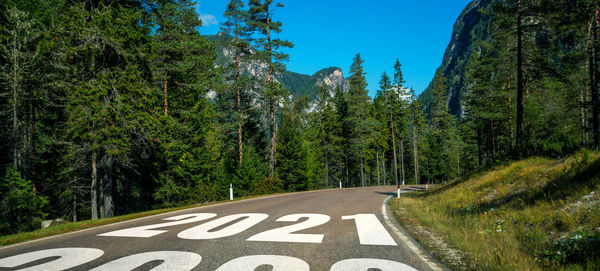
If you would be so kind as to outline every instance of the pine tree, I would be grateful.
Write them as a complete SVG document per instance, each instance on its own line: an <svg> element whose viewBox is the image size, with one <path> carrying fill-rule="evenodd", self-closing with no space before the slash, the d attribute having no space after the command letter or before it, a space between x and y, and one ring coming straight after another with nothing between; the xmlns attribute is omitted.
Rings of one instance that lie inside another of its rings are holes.
<svg viewBox="0 0 600 271"><path fill-rule="evenodd" d="M11 167L6 170L6 175L0 181L0 232L5 234L35 230L41 221L48 215L42 211L44 206L48 204L47 198L43 196L36 196L32 188L31 182L21 178L18 172Z"/></svg>
<svg viewBox="0 0 600 271"><path fill-rule="evenodd" d="M268 72L266 78L262 78L264 90L262 95L266 104L269 123L270 143L269 168L269 177L274 177L277 132L276 117L278 110L278 105L286 96L287 91L278 83L274 79L275 74L283 72L285 69L283 62L288 60L288 55L280 51L280 47L287 48L292 48L294 43L272 37L272 33L280 33L282 25L280 21L273 20L273 16L276 9L284 7L283 5L272 0L250 0L247 24L250 30L258 36L253 42L255 47L260 49L256 54L258 60L267 64Z"/></svg>
<svg viewBox="0 0 600 271"><path fill-rule="evenodd" d="M594 5L593 26L593 63L594 63L592 68L590 68L590 72L594 71L593 72L593 77L594 85L591 89L592 111L592 127L594 142L594 148L599 151L600 147L600 80L600 10L597 3ZM590 59L590 63L592 62Z"/></svg>
<svg viewBox="0 0 600 271"><path fill-rule="evenodd" d="M308 173L309 169L308 162L308 155L302 135L302 129L300 115L304 109L300 100L294 100L289 106L284 108L282 118L280 135L278 139L280 147L277 153L277 177L283 181L285 190L290 191L301 191L309 189L312 187L309 183Z"/></svg>
<svg viewBox="0 0 600 271"><path fill-rule="evenodd" d="M457 136L456 125L454 118L449 112L447 95L448 91L446 85L446 79L442 74L440 69L438 69L432 87L432 93L434 97L434 104L432 105L430 117L430 127L428 130L429 138L429 153L426 155L428 162L429 177L434 180L436 179L447 180L455 176L453 170L458 162L456 158L456 149L459 144Z"/></svg>
<svg viewBox="0 0 600 271"><path fill-rule="evenodd" d="M349 116L348 108L347 95L339 85L335 91L335 103L336 111L337 115L342 127L339 131L339 136L341 139L342 151L343 155L344 173L344 182L345 186L350 186L349 162L348 160L350 153L350 142L349 142L351 127L347 125L346 121Z"/></svg>
<svg viewBox="0 0 600 271"><path fill-rule="evenodd" d="M414 168L414 172L415 184L419 184L420 169L419 168L419 155L418 146L420 130L425 126L425 118L421 103L416 97L416 95L413 89L410 90L411 99L411 103L408 109L408 113L407 115L409 124L411 129L412 137L413 152Z"/></svg>
<svg viewBox="0 0 600 271"><path fill-rule="evenodd" d="M393 90L391 87L391 83L389 79L384 72L380 81L380 87L387 95L388 105L387 112L388 110L390 132L392 145L392 149L394 166L394 180L396 185L399 185L398 178L397 153L396 152L396 133L394 128L396 124L394 121L394 117L395 111L399 105L397 99L396 90L402 86L400 85L395 85ZM401 72L399 76L401 77ZM395 75L395 80L397 77Z"/></svg>
<svg viewBox="0 0 600 271"><path fill-rule="evenodd" d="M377 130L375 128L375 120L369 114L368 108L370 99L367 95L366 85L367 86L364 69L362 65L364 63L359 53L354 58L350 70L350 88L348 92L345 96L348 107L348 116L344 122L346 127L348 127L350 132L349 147L349 152L355 157L359 158L360 178L360 186L366 186L365 161L365 152L369 146L368 139L373 138L370 134Z"/></svg>
<svg viewBox="0 0 600 271"><path fill-rule="evenodd" d="M122 175L117 174L119 169L131 167L133 163L131 153L133 146L141 145L146 139L147 133L146 129L153 127L153 117L149 114L151 105L148 88L143 85L146 80L138 68L140 63L139 52L143 51L145 39L138 28L139 12L134 9L122 9L117 6L106 6L101 4L96 8L90 7L93 11L87 10L85 6L73 6L69 14L78 20L72 20L68 26L73 34L70 41L76 49L70 51L68 65L72 67L72 79L74 83L68 97L67 111L69 115L67 126L66 139L89 155L86 159L91 162L91 190L92 218L113 216L115 212L114 184L121 181ZM130 22L131 28L117 28L115 18ZM101 204L96 205L98 192Z"/></svg>
<svg viewBox="0 0 600 271"><path fill-rule="evenodd" d="M8 100L10 120L11 125L9 129L11 135L12 161L12 167L17 171L26 173L26 178L29 179L31 163L32 139L32 123L34 119L32 108L32 102L36 99L35 82L40 55L36 45L40 36L39 30L34 26L34 22L26 12L11 7L7 12L7 25L3 32L9 39L5 46L0 47L3 57L7 61L2 66L0 76L6 87L1 96L11 97ZM35 183L33 189L35 190Z"/></svg>
<svg viewBox="0 0 600 271"><path fill-rule="evenodd" d="M318 138L316 146L320 149L321 152L320 159L324 165L325 171L325 187L332 185L331 180L341 179L342 161L341 163L342 139L340 136L342 126L339 120L339 115L337 114L333 98L330 95L330 90L324 85L320 85L318 93L318 97L319 101L318 105L319 111L317 111L317 120L315 124L318 128Z"/></svg>
<svg viewBox="0 0 600 271"><path fill-rule="evenodd" d="M385 153L390 150L389 143L391 141L390 130L390 113L389 101L390 95L387 94L390 91L391 85L390 79L385 72L381 76L379 84L379 88L373 101L373 109L372 116L377 120L379 129L379 138L376 140L374 145L376 153L375 157L376 161L378 185L380 184L381 175L383 176L383 183L387 185L387 178L385 168ZM381 174L379 169L381 164L382 167Z"/></svg>
<svg viewBox="0 0 600 271"><path fill-rule="evenodd" d="M244 8L244 2L239 0L231 0L228 4L224 15L227 20L221 28L224 33L231 35L234 39L227 44L231 52L230 58L234 59L234 65L231 78L232 82L231 87L235 93L235 107L236 113L233 118L236 122L237 126L237 132L238 165L243 164L243 135L244 115L245 107L242 103L244 94L243 92L247 85L242 73L242 66L244 61L250 54L249 50L250 46L248 41L250 38L250 34L245 23L248 17L247 11Z"/></svg>
<svg viewBox="0 0 600 271"><path fill-rule="evenodd" d="M394 66L394 87L393 100L390 96L390 101L396 111L395 124L398 128L397 134L399 135L400 149L400 161L401 167L402 185L406 184L405 183L404 156L404 140L403 136L405 132L406 123L405 118L407 105L405 100L408 95L407 89L403 86L405 82L403 76L399 59L396 59Z"/></svg>

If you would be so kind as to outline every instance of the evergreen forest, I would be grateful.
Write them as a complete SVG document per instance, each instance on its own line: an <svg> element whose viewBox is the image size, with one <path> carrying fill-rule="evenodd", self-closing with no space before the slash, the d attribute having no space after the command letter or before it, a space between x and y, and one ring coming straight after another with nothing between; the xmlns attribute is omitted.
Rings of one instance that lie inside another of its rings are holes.
<svg viewBox="0 0 600 271"><path fill-rule="evenodd" d="M318 85L314 94L306 83L285 68L295 43L279 38L285 27L274 11L285 6L273 0L229 0L219 36L204 36L194 0L4 0L0 2L0 235L38 229L42 220L58 218L73 221L104 218L146 210L173 207L228 199L230 183L236 197L342 187L441 183L514 160L535 156L562 157L583 148L598 149L600 144L600 0L476 0L478 21L469 28L468 54L438 70L428 89L420 95L406 85L400 59L391 59L377 86L366 85L364 60L359 51L353 58L346 85ZM283 85L284 80L302 88L302 94ZM260 71L249 73L248 66L260 66ZM378 90L370 97L367 88Z"/></svg>

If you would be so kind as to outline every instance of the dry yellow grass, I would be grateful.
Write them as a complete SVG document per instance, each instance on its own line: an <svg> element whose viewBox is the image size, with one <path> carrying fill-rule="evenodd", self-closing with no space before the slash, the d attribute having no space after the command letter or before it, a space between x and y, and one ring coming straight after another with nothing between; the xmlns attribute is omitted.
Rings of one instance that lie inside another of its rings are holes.
<svg viewBox="0 0 600 271"><path fill-rule="evenodd" d="M447 264L454 269L463 270L540 270L544 269L573 270L597 270L600 266L599 252L578 255L576 249L565 251L574 254L561 259L564 247L557 250L556 242L579 234L585 230L600 231L600 152L582 151L566 159L556 160L541 158L533 158L512 163L469 178L455 180L446 185L424 192L416 193L391 202L396 218L427 247L427 236L419 236L419 228L424 228L441 238L451 247L463 252L459 263L446 259ZM443 260L447 256L429 245L430 249ZM597 242L590 245L598 249Z"/></svg>

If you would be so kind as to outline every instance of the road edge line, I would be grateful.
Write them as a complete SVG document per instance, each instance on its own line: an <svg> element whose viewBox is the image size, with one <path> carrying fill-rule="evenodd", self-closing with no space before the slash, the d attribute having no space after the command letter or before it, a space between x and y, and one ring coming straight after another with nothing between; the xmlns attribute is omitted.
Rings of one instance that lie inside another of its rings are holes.
<svg viewBox="0 0 600 271"><path fill-rule="evenodd" d="M266 195L253 198L239 200L229 201L187 208L179 210L163 213L140 217L129 220L121 221L113 223L101 225L89 228L82 229L44 237L8 245L6 246L0 246L0 251L6 249L33 243L50 239L69 235L103 228L105 227L118 225L122 224L155 217L160 216L164 216L176 214L182 212L210 207L213 207L219 205L226 205L249 201L258 200L277 197L296 194L311 193L333 190L339 190L337 187L332 189L314 190L306 191L292 192L270 195Z"/></svg>
<svg viewBox="0 0 600 271"><path fill-rule="evenodd" d="M431 259L432 257L422 249L420 245L419 245L398 228L390 219L387 213L387 209L389 208L388 202L393 196L389 195L384 201L382 205L382 215L386 224L398 237L402 241L432 270L439 271L448 270L438 263Z"/></svg>

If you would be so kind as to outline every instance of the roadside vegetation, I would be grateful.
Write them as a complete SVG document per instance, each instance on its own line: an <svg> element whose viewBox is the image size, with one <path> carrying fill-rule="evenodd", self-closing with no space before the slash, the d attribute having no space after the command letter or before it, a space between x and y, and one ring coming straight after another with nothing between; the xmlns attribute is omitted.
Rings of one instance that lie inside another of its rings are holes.
<svg viewBox="0 0 600 271"><path fill-rule="evenodd" d="M394 199L391 203L395 216L417 240L454 270L599 270L600 263L600 152L582 151L562 159L532 158L499 166L488 172L476 173L463 178L459 178L427 191L411 193L399 199Z"/></svg>
<svg viewBox="0 0 600 271"><path fill-rule="evenodd" d="M104 225L141 218L175 211L228 202L224 200L222 201L218 201L200 204L187 205L178 207L152 210L107 218L92 220L87 220L76 222L65 221L65 222L48 228L2 236L0 236L0 247L6 246L19 243L41 238L77 231ZM267 191L262 194L236 198L233 201L237 201L279 194L272 191Z"/></svg>

